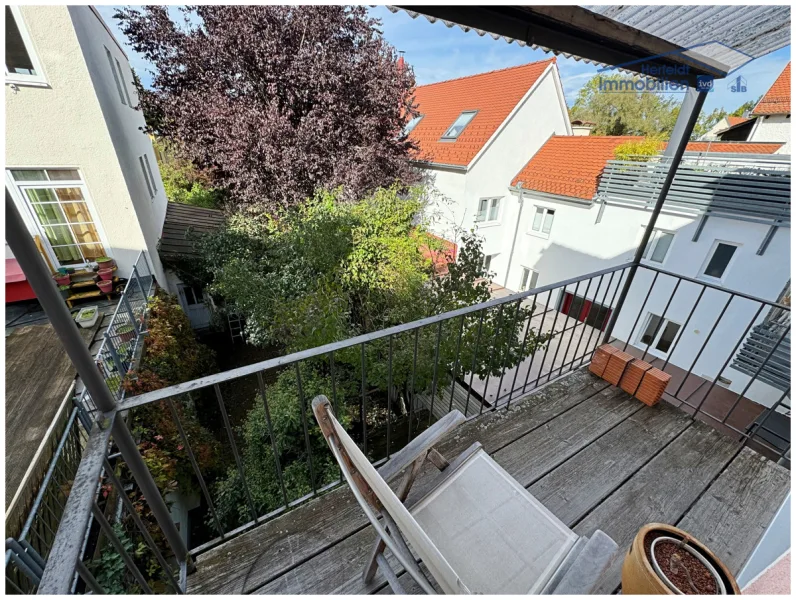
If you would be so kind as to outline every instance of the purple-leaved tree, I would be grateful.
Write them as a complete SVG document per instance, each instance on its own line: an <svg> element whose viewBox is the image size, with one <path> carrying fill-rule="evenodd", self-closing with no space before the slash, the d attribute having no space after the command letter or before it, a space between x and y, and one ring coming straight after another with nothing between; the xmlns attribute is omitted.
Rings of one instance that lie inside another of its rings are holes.
<svg viewBox="0 0 796 600"><path fill-rule="evenodd" d="M280 207L293 205L312 195L316 188L343 186L345 197L360 197L369 190L395 182L414 183L419 177L407 160L415 148L401 133L412 107L413 72L398 62L396 51L381 37L378 21L369 17L364 7L340 6L192 6L184 8L184 23L173 23L165 6L149 6L141 10L124 8L115 15L133 47L155 66L152 89L139 89L142 107L152 122L148 125L160 135L178 144L186 158L214 172L218 184L228 189L235 205L271 212Z"/></svg>

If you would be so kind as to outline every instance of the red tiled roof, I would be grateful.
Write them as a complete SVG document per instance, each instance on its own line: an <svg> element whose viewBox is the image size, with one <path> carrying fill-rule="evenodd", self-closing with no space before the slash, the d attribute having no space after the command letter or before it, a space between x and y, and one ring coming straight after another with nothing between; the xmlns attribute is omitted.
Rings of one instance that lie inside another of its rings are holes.
<svg viewBox="0 0 796 600"><path fill-rule="evenodd" d="M431 260L435 273L440 274L444 274L448 272L448 264L456 261L457 251L457 245L453 242L429 233L425 234L441 243L441 249L433 248L432 250L431 244L426 244L421 246L421 253L423 257Z"/></svg>
<svg viewBox="0 0 796 600"><path fill-rule="evenodd" d="M729 127L733 127L749 120L750 119L740 116L727 116L726 118L728 122Z"/></svg>
<svg viewBox="0 0 796 600"><path fill-rule="evenodd" d="M790 61L785 68L751 113L753 115L765 115L790 114L790 110L791 65Z"/></svg>
<svg viewBox="0 0 796 600"><path fill-rule="evenodd" d="M768 142L718 141L697 141L688 143L686 150L690 152L703 152L734 153L759 154L773 154L784 145L780 142Z"/></svg>
<svg viewBox="0 0 796 600"><path fill-rule="evenodd" d="M523 188L543 192L588 200L592 199L597 190L600 176L608 161L614 158L614 150L627 141L644 139L640 136L552 136L513 179L511 183L512 188L523 182ZM771 154L781 147L782 143L716 142L689 142L686 150L692 152L710 152ZM661 142L661 149L665 148L666 142Z"/></svg>
<svg viewBox="0 0 796 600"><path fill-rule="evenodd" d="M511 182L511 186L516 186L521 181L525 189L591 200L597 191L598 179L608 160L613 159L616 147L630 140L643 140L642 136L552 136L536 153Z"/></svg>
<svg viewBox="0 0 796 600"><path fill-rule="evenodd" d="M424 116L408 136L418 144L420 150L416 158L427 162L465 166L469 164L551 63L556 62L554 58L548 60L417 87L415 91L415 101L418 106L417 111ZM479 111L455 141L439 141L442 136L463 111Z"/></svg>

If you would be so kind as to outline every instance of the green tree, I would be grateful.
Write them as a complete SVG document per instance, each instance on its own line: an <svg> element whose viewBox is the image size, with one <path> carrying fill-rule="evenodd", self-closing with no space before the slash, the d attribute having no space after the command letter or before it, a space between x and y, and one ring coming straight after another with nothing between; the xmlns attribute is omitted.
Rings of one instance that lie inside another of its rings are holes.
<svg viewBox="0 0 796 600"><path fill-rule="evenodd" d="M653 91L637 91L634 86L645 79L616 74L608 76L598 75L589 80L579 91L571 112L573 118L595 122L594 133L598 135L627 135L660 136L668 138L674 126L678 111L678 104L676 100Z"/></svg>
<svg viewBox="0 0 796 600"><path fill-rule="evenodd" d="M206 208L220 208L224 193L213 186L212 176L207 172L200 170L189 160L182 158L174 145L163 140L155 138L153 142L158 160L158 164L166 195L169 201Z"/></svg>
<svg viewBox="0 0 796 600"><path fill-rule="evenodd" d="M422 218L426 192L421 187L400 193L398 186L377 191L356 202L343 201L336 191L322 191L304 204L272 216L234 216L224 230L197 238L201 258L194 272L208 284L208 289L245 316L247 342L282 347L287 352L303 350L490 300L480 237L462 231L457 261L449 263L446 275L437 274L428 255L442 246L441 241L426 233ZM333 375L340 404L338 412L359 433L364 418L369 432L385 426L388 419L404 419L416 393L434 394L434 401L448 403L452 380L468 374L497 377L546 343L550 335L524 334L532 307L513 302L334 352L334 376L329 358L301 364L306 404L319 392L331 397ZM297 380L291 369L266 391L275 416L274 427L290 501L311 489L306 458ZM273 509L283 502L274 469L263 409L259 399L241 429L248 478L257 510ZM243 519L249 507L236 473L232 471L217 487L218 504L224 506L225 519ZM319 448L313 455L316 485L322 485L335 471L318 431L310 435ZM368 447L371 458L381 458L383 448ZM308 420L311 430L315 422L309 413Z"/></svg>
<svg viewBox="0 0 796 600"><path fill-rule="evenodd" d="M737 109L730 113L730 116L743 116L747 111L751 111L759 102L762 96L758 96L758 99L748 101L740 105Z"/></svg>

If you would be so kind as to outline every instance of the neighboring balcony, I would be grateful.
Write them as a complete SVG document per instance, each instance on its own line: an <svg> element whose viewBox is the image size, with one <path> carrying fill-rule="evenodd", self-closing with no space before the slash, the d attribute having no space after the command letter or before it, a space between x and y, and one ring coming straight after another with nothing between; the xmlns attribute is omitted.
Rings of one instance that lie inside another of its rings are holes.
<svg viewBox="0 0 796 600"><path fill-rule="evenodd" d="M105 591L93 575L99 539L124 549L114 524L124 526L124 538L138 540L138 552L151 555L152 573L142 573L140 556L127 553L127 579L137 591L180 589L193 593L352 593L388 591L382 578L365 587L360 576L376 536L335 469L324 469L331 459L309 408L315 388L307 373L320 368L332 384L325 392L339 412L348 412L351 435L378 467L441 415L457 407L469 420L437 448L449 458L477 441L521 484L579 535L603 529L625 550L641 525L654 521L675 524L700 538L738 575L789 493L789 439L774 445L763 435L773 414L789 414L789 391L777 390L760 377L789 333L789 322L746 383L725 387L721 378L752 330L772 308L789 314L790 307L641 264L622 307L616 302L632 268L626 264L469 307L121 400L114 418L158 406L171 416L182 441L179 458L199 492L190 522L180 521L195 569L186 562L177 563L163 539L147 540L132 514L127 493L136 482L118 479L125 472L106 425L93 425L75 481L103 482L101 495L94 486L73 486L69 500L95 509L63 519L40 514L29 528L40 541L29 555L39 568L7 562L6 579L24 591L36 590L54 535L84 547L77 564L56 572L76 592ZM662 401L650 408L588 372L586 366L609 329L612 342L673 375ZM225 501L200 467L196 443L181 421L179 407L200 402L206 409L217 405L219 436L229 450L230 494L238 494L241 508L235 515L219 515L219 501ZM260 458L274 489L272 497L258 492L268 482L248 471L242 433L227 402L230 388L252 384L262 409ZM273 419L285 417L283 400L274 397L274 376L293 371L298 392L291 406L301 434L293 441L274 435ZM619 587L621 559L604 575L601 592L612 593ZM386 417L373 425L359 414L383 401ZM354 379L344 381L341 363L362 357ZM421 472L408 504L429 486L432 473ZM696 318L709 324L697 343L687 333ZM651 298L662 300L657 322L650 315ZM677 331L665 324L673 320L675 308L684 311ZM308 475L309 489L294 485L297 472Z"/></svg>

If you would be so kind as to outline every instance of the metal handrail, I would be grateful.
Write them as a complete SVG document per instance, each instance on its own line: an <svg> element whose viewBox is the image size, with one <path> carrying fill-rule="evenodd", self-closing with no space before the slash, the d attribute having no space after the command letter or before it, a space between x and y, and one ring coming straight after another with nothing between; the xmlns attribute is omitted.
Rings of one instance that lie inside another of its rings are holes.
<svg viewBox="0 0 796 600"><path fill-rule="evenodd" d="M452 319L523 300L589 279L627 269L631 263L618 265L537 288L488 301L373 332L267 360L164 388L122 400L119 405L119 410L126 410L163 399L208 387L262 371L289 365L311 358L321 357L340 350L357 346L396 335L416 330Z"/></svg>

